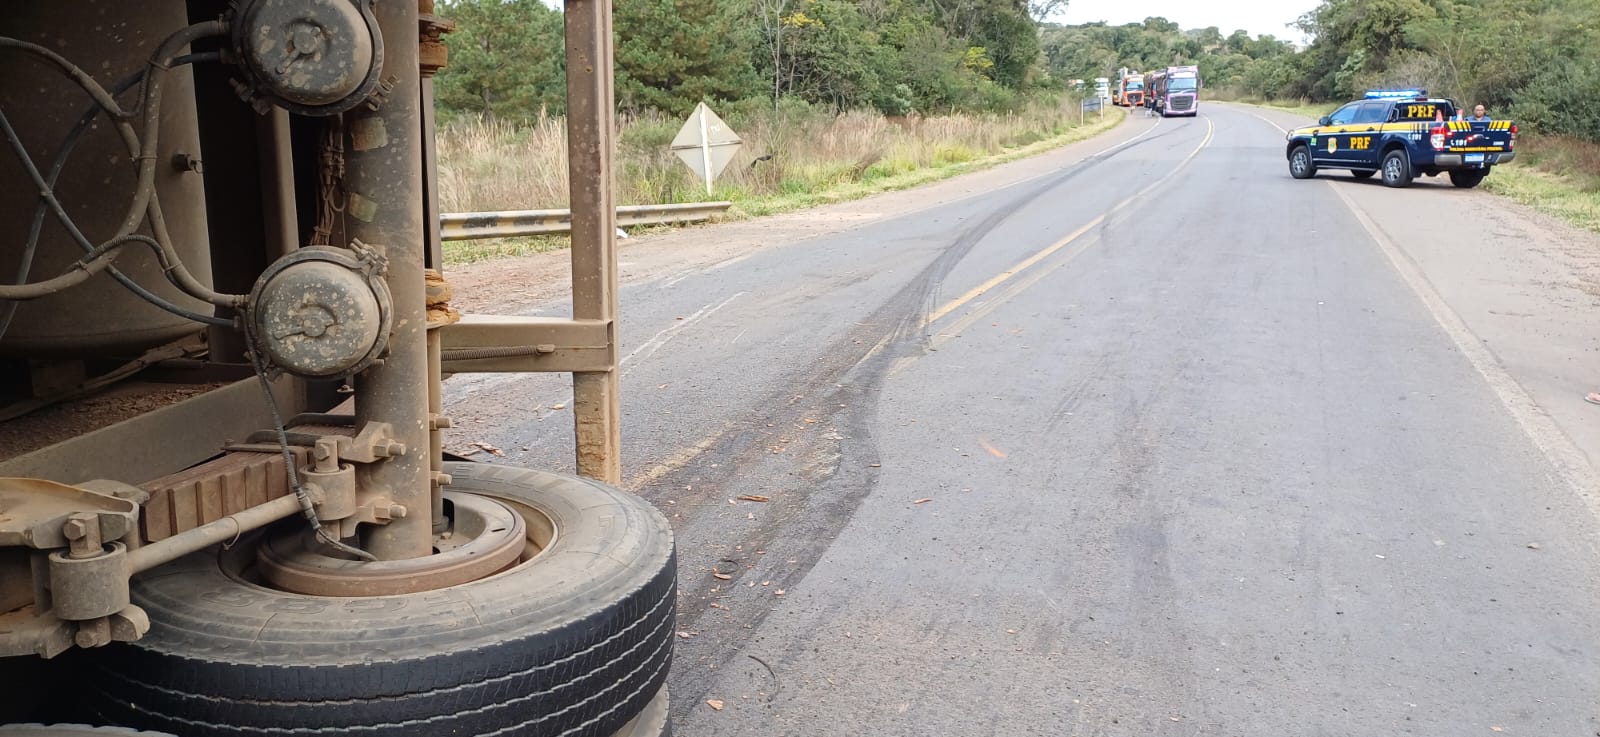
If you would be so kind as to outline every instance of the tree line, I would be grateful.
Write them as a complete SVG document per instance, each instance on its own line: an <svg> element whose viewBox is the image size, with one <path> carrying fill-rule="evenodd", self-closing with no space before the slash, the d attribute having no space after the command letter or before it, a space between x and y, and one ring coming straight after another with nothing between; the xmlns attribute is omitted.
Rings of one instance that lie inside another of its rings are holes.
<svg viewBox="0 0 1600 737"><path fill-rule="evenodd" d="M653 109L683 113L700 101L768 101L793 98L839 110L874 109L893 115L936 111L1005 109L1017 105L1026 94L1056 88L1045 76L1036 21L1065 5L1065 0L615 0L613 14L617 102L622 111ZM447 38L452 62L438 80L437 100L446 113L512 117L562 112L564 87L561 13L541 0L448 0L438 11L458 25Z"/></svg>
<svg viewBox="0 0 1600 737"><path fill-rule="evenodd" d="M1482 102L1498 115L1512 116L1541 131L1600 140L1600 120L1591 101L1600 99L1600 0L1326 0L1291 26L1312 41L1302 49L1287 39L1213 27L1187 30L1159 16L1140 23L1065 25L1046 22L1067 0L615 0L617 97L620 109L684 112L701 100L738 105L776 104L787 98L837 110L872 109L888 115L1008 110L1037 95L1059 94L1071 80L1108 76L1121 66L1145 69L1196 63L1208 88L1263 98L1340 101L1377 87L1419 87L1469 104ZM438 100L445 113L517 118L562 111L564 94L561 13L541 0L447 0L439 11L459 24L450 37L451 65L438 79Z"/></svg>

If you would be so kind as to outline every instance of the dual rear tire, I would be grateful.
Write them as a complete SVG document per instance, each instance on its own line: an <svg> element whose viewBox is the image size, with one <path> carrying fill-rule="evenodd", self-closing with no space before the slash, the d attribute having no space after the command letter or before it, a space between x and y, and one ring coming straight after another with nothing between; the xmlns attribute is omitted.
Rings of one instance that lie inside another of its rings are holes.
<svg viewBox="0 0 1600 737"><path fill-rule="evenodd" d="M656 737L666 731L664 682L672 659L677 572L668 520L644 500L592 481L541 471L459 462L445 469L454 477L450 490L488 496L525 517L529 542L520 562L492 576L450 588L395 596L327 597L284 592L261 584L254 571L255 535L233 546L187 557L135 578L131 595L153 620L150 633L137 643L109 647L94 658L85 709L108 722L191 737L254 737L291 733L308 737L433 737L441 735Z"/></svg>

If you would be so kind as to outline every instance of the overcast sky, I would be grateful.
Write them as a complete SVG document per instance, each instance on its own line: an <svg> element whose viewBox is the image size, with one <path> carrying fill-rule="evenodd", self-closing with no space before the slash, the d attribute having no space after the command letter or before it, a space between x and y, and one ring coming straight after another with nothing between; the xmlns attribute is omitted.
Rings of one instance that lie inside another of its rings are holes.
<svg viewBox="0 0 1600 737"><path fill-rule="evenodd" d="M1146 17L1159 16L1178 23L1184 30L1217 26L1225 36L1241 28L1254 35L1270 34L1280 39L1301 43L1306 41L1300 32L1285 26L1320 4L1319 0L1232 0L1208 3L1191 0L1068 0L1066 11L1052 20L1070 25L1104 21L1114 25L1142 22Z"/></svg>

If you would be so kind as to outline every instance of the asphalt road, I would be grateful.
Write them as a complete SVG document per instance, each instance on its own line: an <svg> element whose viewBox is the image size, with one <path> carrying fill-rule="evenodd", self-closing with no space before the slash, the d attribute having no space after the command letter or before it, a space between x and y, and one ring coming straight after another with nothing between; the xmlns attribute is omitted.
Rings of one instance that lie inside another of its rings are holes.
<svg viewBox="0 0 1600 737"><path fill-rule="evenodd" d="M626 468L629 483L675 519L682 570L673 724L682 736L751 735L1592 735L1600 733L1600 619L1592 455L1600 439L1580 382L1596 345L1593 291L1567 276L1596 267L1559 228L1432 179L1400 193L1333 173L1310 183L1288 178L1278 117L1209 104L1199 119L1131 120L1115 133L1026 178L818 236L759 241L722 260L631 282L622 292ZM559 377L463 377L450 383L451 410L470 419L453 438L486 442L509 452L490 461L571 467L567 384ZM560 314L559 299L527 311Z"/></svg>

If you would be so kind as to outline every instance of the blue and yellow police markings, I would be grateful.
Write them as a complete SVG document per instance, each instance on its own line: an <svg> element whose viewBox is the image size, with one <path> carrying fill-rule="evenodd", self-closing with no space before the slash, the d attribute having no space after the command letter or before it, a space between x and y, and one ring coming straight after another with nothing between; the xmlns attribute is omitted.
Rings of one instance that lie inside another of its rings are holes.
<svg viewBox="0 0 1600 737"><path fill-rule="evenodd" d="M1342 146L1346 151L1356 150L1370 150L1373 139L1372 135L1358 136L1349 135L1356 132L1371 132L1375 128L1369 124L1354 124L1356 125L1333 126L1318 128L1310 131L1310 144L1313 149L1321 148L1319 141L1325 139L1325 149L1328 154L1337 154Z"/></svg>
<svg viewBox="0 0 1600 737"><path fill-rule="evenodd" d="M1447 122L1448 130L1453 131L1468 131L1472 130L1473 121L1467 120L1455 120ZM1511 121L1487 121L1488 125L1487 130L1496 131L1508 131L1511 127Z"/></svg>
<svg viewBox="0 0 1600 737"><path fill-rule="evenodd" d="M1370 150L1373 136L1350 136L1345 139L1346 150L1351 151L1365 151ZM1329 154L1334 154L1338 152L1339 148L1339 136L1329 136L1327 140L1327 150ZM1313 139L1313 145L1315 145L1315 139Z"/></svg>
<svg viewBox="0 0 1600 737"><path fill-rule="evenodd" d="M1439 112L1438 106L1432 103L1418 102L1394 106L1402 113L1402 118L1412 120L1425 120L1434 118Z"/></svg>

